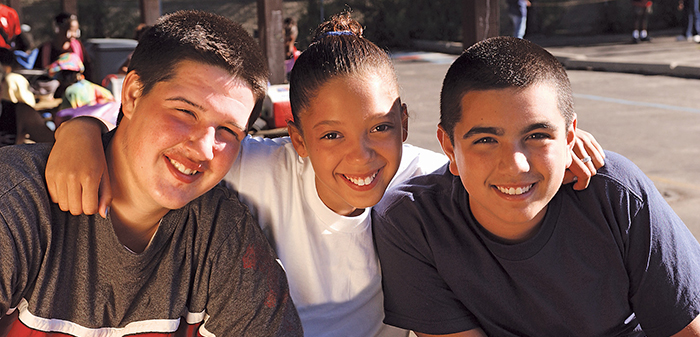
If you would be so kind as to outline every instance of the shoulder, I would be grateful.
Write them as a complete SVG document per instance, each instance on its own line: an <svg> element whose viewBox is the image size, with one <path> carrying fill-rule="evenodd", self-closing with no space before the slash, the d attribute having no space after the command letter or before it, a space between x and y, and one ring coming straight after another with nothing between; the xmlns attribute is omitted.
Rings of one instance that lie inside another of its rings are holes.
<svg viewBox="0 0 700 337"><path fill-rule="evenodd" d="M410 145L411 144L403 144L401 162L398 170L392 181L392 186L403 182L406 180L419 175L423 175L435 171L448 162L448 158L444 154L435 152L430 150Z"/></svg>
<svg viewBox="0 0 700 337"><path fill-rule="evenodd" d="M291 146L291 141L289 137L269 138L260 137L252 136L246 136L241 143L241 152L250 155L261 153L270 153L279 151L289 145Z"/></svg>
<svg viewBox="0 0 700 337"><path fill-rule="evenodd" d="M0 147L0 197L0 219L16 230L28 233L40 227L47 231L51 229L49 222L51 218L50 212L54 211L48 194L44 177L45 165L51 146L50 144L27 144L25 145L15 145ZM26 234L23 238L33 237L29 234Z"/></svg>
<svg viewBox="0 0 700 337"><path fill-rule="evenodd" d="M630 193L631 196L641 202L648 199L648 194L652 191L656 191L652 181L631 161L618 153L606 151L606 157L605 164L592 179L593 187L605 189L609 193L615 193L615 191ZM613 185L616 189L609 189Z"/></svg>
<svg viewBox="0 0 700 337"><path fill-rule="evenodd" d="M376 214L383 215L389 213L400 213L406 211L408 208L416 210L444 205L452 198L452 193L454 189L454 181L456 177L449 171L447 163L433 172L408 179L388 189L381 201L372 209Z"/></svg>
<svg viewBox="0 0 700 337"><path fill-rule="evenodd" d="M294 163L300 162L300 158L291 143L290 137L283 137L271 139L269 138L246 136L241 143L241 149L234 168L237 168L241 170L240 174L245 175L253 174L257 176L268 174L272 175L279 174L279 170L287 169L291 169ZM265 167L265 170L261 170L260 167Z"/></svg>
<svg viewBox="0 0 700 337"><path fill-rule="evenodd" d="M0 179L0 196L18 184L25 181L30 180L35 184L45 185L43 174L48 156L51 149L51 144L28 144L24 145L17 145L0 147L0 175L2 175L2 179Z"/></svg>
<svg viewBox="0 0 700 337"><path fill-rule="evenodd" d="M186 207L192 213L200 220L213 225L218 222L239 223L248 215L247 209L232 192L232 191L220 185L219 184L198 198L189 203Z"/></svg>

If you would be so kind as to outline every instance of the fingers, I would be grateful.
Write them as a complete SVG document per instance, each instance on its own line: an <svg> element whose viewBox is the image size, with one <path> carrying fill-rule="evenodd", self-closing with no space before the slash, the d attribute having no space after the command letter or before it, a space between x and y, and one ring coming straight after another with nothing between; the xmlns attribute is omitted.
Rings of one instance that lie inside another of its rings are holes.
<svg viewBox="0 0 700 337"><path fill-rule="evenodd" d="M604 164L605 155L603 149L591 134L579 128L576 132L576 137L572 151L572 162L565 175L564 183L576 181L573 187L577 190L585 189L590 181L591 177L597 173L597 169L601 168Z"/></svg>
<svg viewBox="0 0 700 337"><path fill-rule="evenodd" d="M109 210L109 206L111 203L112 198L110 181L109 174L105 173L102 178L100 185L99 192L99 213L103 218L107 218Z"/></svg>
<svg viewBox="0 0 700 337"><path fill-rule="evenodd" d="M565 173L564 184L569 183L575 181L573 188L576 190L581 190L585 189L588 185L592 176L595 174L595 169L591 170L592 166L586 165L590 163L585 163L574 153L572 153L572 162L570 166Z"/></svg>
<svg viewBox="0 0 700 337"><path fill-rule="evenodd" d="M580 154L584 152L591 156L591 161L596 169L598 169L604 165L605 154L602 147L593 136L593 135L581 129L577 129L576 133L577 135L577 142L579 145L583 145L583 149ZM586 156L581 156L582 158Z"/></svg>
<svg viewBox="0 0 700 337"><path fill-rule="evenodd" d="M98 209L98 190L96 182L91 182L89 177L86 177L86 181L72 183L71 186L75 186L74 190L68 192L71 199L71 204L76 210L80 208L84 214L91 215L97 213Z"/></svg>
<svg viewBox="0 0 700 337"><path fill-rule="evenodd" d="M587 171L594 175L596 172L596 168L593 160L593 156L589 154L583 141L579 138L577 138L574 144L573 149L572 157L574 161L577 161L576 166L585 166ZM571 166L574 166L573 162Z"/></svg>

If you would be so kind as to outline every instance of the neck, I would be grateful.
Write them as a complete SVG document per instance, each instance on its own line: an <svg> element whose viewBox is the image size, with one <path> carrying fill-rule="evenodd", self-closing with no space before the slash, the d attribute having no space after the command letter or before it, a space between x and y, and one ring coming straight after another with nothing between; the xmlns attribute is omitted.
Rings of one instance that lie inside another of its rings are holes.
<svg viewBox="0 0 700 337"><path fill-rule="evenodd" d="M117 132L108 147L106 152L110 182L113 197L110 208L110 217L117 237L122 244L137 253L144 251L157 229L163 216L168 213L168 209L146 202L140 202L138 195L134 190L134 183L130 184L123 156L115 150L125 148L118 143L121 139L121 135Z"/></svg>
<svg viewBox="0 0 700 337"><path fill-rule="evenodd" d="M470 210L474 218L484 229L501 241L508 243L516 243L523 242L533 237L537 232L543 222L547 207L542 210L532 219L520 222L508 222L491 213L482 211L478 208L470 207Z"/></svg>

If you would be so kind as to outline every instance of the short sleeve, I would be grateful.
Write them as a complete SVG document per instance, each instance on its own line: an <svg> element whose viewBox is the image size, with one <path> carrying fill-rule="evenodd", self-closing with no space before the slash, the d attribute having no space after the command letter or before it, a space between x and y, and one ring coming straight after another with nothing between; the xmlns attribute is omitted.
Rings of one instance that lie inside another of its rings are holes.
<svg viewBox="0 0 700 337"><path fill-rule="evenodd" d="M4 175L0 183L0 317L16 306L24 295L27 288L31 287L38 274L42 260L42 247L46 244L45 239L49 234L50 228L39 229L49 221L48 210L49 199L39 172L43 172L44 168L36 164L37 157L25 149L44 150L47 155L50 147L41 145L30 145L8 146L0 149L0 171Z"/></svg>
<svg viewBox="0 0 700 337"><path fill-rule="evenodd" d="M677 333L690 323L700 312L700 245L682 221L673 211L652 184L648 189L649 193L643 205L633 219L629 234L630 250L627 258L631 284L631 305L645 333L649 336L668 336Z"/></svg>
<svg viewBox="0 0 700 337"><path fill-rule="evenodd" d="M210 332L218 336L303 336L301 324L292 300L289 294L286 276L281 266L277 261L272 250L248 211L243 217L213 258L209 286L209 299L206 310L209 317L200 329L200 334L208 337Z"/></svg>
<svg viewBox="0 0 700 337"><path fill-rule="evenodd" d="M471 312L460 302L439 273L423 230L423 214L407 196L391 202L391 205L385 209L373 209L372 222L374 235L381 266L384 296L385 318L384 322L391 325L424 333L437 334L446 334L470 330L478 327L478 322ZM430 219L436 221L440 219Z"/></svg>

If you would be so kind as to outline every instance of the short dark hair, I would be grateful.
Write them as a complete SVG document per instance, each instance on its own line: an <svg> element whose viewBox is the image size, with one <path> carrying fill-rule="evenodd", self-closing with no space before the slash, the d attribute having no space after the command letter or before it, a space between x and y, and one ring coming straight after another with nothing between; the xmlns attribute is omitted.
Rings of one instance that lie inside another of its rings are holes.
<svg viewBox="0 0 700 337"><path fill-rule="evenodd" d="M471 91L512 88L526 88L534 84L549 84L555 88L557 96L557 106L565 120L568 129L574 117L573 97L569 79L563 66L555 57L541 47L529 41L512 37L495 37L478 42L466 50L451 65L444 79L440 99L440 124L453 142L454 140L454 127L462 119L462 106L461 102L464 95Z"/></svg>
<svg viewBox="0 0 700 337"><path fill-rule="evenodd" d="M175 67L181 62L188 60L220 67L250 85L257 103L262 101L266 92L269 73L267 65L257 42L239 25L222 16L206 12L193 10L185 10L166 15L160 18L155 25L143 33L129 63L128 72L135 71L140 77L143 95L148 94L155 84L172 79Z"/></svg>
<svg viewBox="0 0 700 337"><path fill-rule="evenodd" d="M290 103L294 122L301 131L300 118L301 112L309 106L310 102L317 94L320 87L330 80L342 76L374 74L379 75L398 90L397 78L390 58L388 53L362 36L363 28L358 22L351 18L349 13L336 14L329 20L323 23L315 30L313 42L297 59L290 74Z"/></svg>

